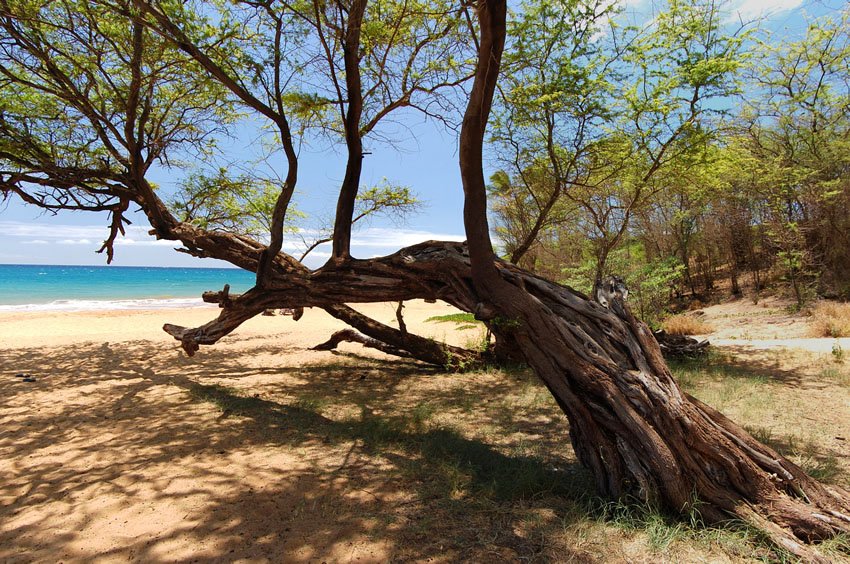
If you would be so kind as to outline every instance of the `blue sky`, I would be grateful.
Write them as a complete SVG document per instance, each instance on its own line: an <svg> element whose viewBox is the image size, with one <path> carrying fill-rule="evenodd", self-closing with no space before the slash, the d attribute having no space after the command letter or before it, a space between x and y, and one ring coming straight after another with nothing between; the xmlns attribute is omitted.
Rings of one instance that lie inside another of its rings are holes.
<svg viewBox="0 0 850 564"><path fill-rule="evenodd" d="M440 130L416 117L410 117L405 124L410 130L406 138L394 146L376 145L365 147L373 153L365 158L362 185L375 185L385 177L393 183L410 186L424 204L421 213L410 217L404 226L378 220L359 229L352 239L352 254L363 259L386 254L404 246L430 239L463 240L462 197L457 159L457 134ZM106 215L68 213L52 216L14 200L0 203L0 264L105 264L105 256L95 253L108 232ZM308 213L330 213L335 205L336 191L344 173L344 154L326 150L313 153L303 152L299 172L298 207ZM211 259L199 260L174 251L174 242L158 241L147 235L147 222L142 214L134 214L126 236L116 243L115 265L171 266L229 266ZM804 14L816 15L834 10L841 2L789 0L733 0L730 11L745 21L765 17L764 27L797 31L805 24ZM625 10L638 20L652 13L651 0L627 0ZM166 193L175 187L178 172L159 171L153 178ZM319 266L328 256L329 245L317 249L307 263L311 267ZM284 251L297 252L300 241L296 236L285 242ZM245 143L237 140L232 146L233 158L241 156L235 147Z"/></svg>

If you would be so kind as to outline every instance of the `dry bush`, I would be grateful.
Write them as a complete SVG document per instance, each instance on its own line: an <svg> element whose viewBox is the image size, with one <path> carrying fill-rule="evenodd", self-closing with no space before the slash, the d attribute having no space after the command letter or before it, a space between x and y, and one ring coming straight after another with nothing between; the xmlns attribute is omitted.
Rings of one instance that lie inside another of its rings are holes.
<svg viewBox="0 0 850 564"><path fill-rule="evenodd" d="M816 305L812 311L811 330L814 337L829 337L833 338L850 337L850 303L828 302L823 302Z"/></svg>
<svg viewBox="0 0 850 564"><path fill-rule="evenodd" d="M675 315L670 317L663 322L663 328L668 334L675 335L702 335L713 332L714 328L710 324L699 318L691 315Z"/></svg>

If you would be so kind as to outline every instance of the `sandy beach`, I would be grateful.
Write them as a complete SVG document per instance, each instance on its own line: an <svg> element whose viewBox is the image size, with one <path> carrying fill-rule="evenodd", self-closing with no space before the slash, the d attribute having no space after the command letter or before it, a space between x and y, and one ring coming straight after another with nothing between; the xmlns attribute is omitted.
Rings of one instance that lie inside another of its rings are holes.
<svg viewBox="0 0 850 564"><path fill-rule="evenodd" d="M162 330L162 324L167 323L193 327L209 321L217 315L218 309L211 305L203 307L175 309L166 308L149 310L65 311L0 312L0 348L35 348L70 345L85 342L116 342L146 340L163 345L178 344ZM285 316L257 316L241 326L235 335L225 338L224 342L261 337L274 340L280 337L285 341L308 347L323 342L333 331L346 327L321 309L306 309L304 317L297 323ZM442 335L440 324L423 325L425 318L458 311L443 303L429 304L419 301L405 303L404 311L405 321L421 328L427 334ZM357 309L385 323L396 325L394 304L355 304Z"/></svg>

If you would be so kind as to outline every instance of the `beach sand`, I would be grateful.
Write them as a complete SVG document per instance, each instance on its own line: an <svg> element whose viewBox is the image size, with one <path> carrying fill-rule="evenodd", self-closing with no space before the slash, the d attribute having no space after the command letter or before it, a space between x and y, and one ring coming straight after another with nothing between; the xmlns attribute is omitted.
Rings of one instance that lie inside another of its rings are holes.
<svg viewBox="0 0 850 564"><path fill-rule="evenodd" d="M161 329L164 323L193 327L206 323L218 314L217 306L176 309L84 311L70 312L58 311L0 312L0 348L35 348L72 345L87 342L115 342L147 340L164 345L171 344L178 348L176 341ZM224 341L260 337L275 340L279 335L284 341L308 347L324 341L333 331L347 327L318 308L307 308L303 319L296 323L286 316L257 316L239 327L234 337L226 337ZM440 327L432 323L422 326L423 321L431 316L459 311L441 302L430 304L418 300L405 303L404 314L406 322L432 333ZM379 303L375 304L360 304L353 307L380 321L397 326L395 319L395 304Z"/></svg>
<svg viewBox="0 0 850 564"><path fill-rule="evenodd" d="M383 397L398 379L421 371L423 366L394 359L355 344L341 344L339 353L309 351L343 325L321 310L309 309L298 323L287 317L257 316L214 347L206 347L189 359L161 328L165 322L194 327L215 317L217 308L176 310L2 313L0 322L0 562L131 561L382 561L389 556L386 540L368 535L383 508L395 501L405 502L404 489L381 483L380 472L369 472L370 457L359 462L353 440L331 444L306 429L334 429L335 422L317 414L312 393L328 396L352 390ZM410 301L404 311L408 327L423 334L455 341L453 324L425 323L426 317L457 311L446 305ZM231 417L224 405L245 396L260 404L265 418ZM371 304L358 308L383 322L396 323L393 304ZM36 382L25 382L15 374L31 375Z"/></svg>

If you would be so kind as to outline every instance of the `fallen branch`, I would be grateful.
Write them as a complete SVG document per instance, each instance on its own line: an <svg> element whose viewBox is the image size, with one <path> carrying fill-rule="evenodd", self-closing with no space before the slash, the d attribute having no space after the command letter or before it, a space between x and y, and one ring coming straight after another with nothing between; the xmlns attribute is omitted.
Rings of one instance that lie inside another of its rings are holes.
<svg viewBox="0 0 850 564"><path fill-rule="evenodd" d="M710 344L708 340L699 341L693 338L682 335L672 335L667 333L663 330L659 330L652 333L658 343L665 358L699 357L707 354Z"/></svg>
<svg viewBox="0 0 850 564"><path fill-rule="evenodd" d="M391 355L407 358L414 358L408 352L373 338L361 334L351 329L344 329L334 333L327 341L315 346L310 350L323 351L328 351L335 350L341 342L354 342L359 343L366 347L376 349Z"/></svg>

